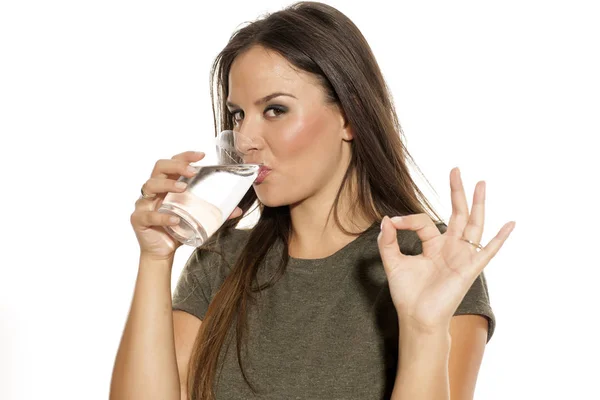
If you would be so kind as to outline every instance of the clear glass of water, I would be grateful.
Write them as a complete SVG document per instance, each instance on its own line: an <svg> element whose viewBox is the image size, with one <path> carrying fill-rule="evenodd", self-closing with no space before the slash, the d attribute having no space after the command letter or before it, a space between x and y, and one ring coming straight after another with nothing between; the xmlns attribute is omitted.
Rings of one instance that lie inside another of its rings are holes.
<svg viewBox="0 0 600 400"><path fill-rule="evenodd" d="M258 176L261 164L254 164L244 163L240 142L245 141L249 143L250 139L230 130L224 130L216 138L214 151L207 151L205 157L199 162L191 165L197 168L196 174L190 178L182 176L177 180L187 183L186 191L180 193L168 192L158 212L174 215L180 218L179 225L163 227L171 236L183 244L198 247L217 231L232 213Z"/></svg>

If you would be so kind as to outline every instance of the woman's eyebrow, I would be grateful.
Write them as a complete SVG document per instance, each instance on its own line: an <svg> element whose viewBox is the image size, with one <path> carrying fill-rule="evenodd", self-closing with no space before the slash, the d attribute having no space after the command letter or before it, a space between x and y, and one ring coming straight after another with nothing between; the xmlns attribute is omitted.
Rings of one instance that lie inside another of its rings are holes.
<svg viewBox="0 0 600 400"><path fill-rule="evenodd" d="M281 96L286 96L291 97L297 99L294 95L288 93L280 92L277 92L270 94L256 101L255 101L254 105L257 106L263 103L265 103L274 98ZM227 100L226 105L229 107L239 107L238 105Z"/></svg>

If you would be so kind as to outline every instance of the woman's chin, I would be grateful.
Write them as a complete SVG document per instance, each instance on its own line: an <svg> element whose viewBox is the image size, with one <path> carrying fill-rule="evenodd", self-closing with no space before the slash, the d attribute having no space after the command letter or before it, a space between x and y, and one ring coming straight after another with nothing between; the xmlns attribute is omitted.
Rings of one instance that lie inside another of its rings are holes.
<svg viewBox="0 0 600 400"><path fill-rule="evenodd" d="M281 196L273 195L269 193L264 189L259 187L255 187L255 192L259 201L264 205L271 208L279 207L285 205L290 204L284 200Z"/></svg>

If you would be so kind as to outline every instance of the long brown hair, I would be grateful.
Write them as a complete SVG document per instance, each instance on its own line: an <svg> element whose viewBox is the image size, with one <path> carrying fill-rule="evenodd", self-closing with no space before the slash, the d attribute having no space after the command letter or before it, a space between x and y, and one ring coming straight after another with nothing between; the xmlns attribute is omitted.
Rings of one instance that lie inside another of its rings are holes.
<svg viewBox="0 0 600 400"><path fill-rule="evenodd" d="M258 45L275 52L286 58L294 67L312 74L317 78L326 94L327 102L338 104L353 132L351 160L332 208L335 221L343 232L353 235L341 225L338 215L338 203L344 188L352 183L351 176L357 176L357 206L371 221L379 221L385 216L427 213L437 224L441 219L410 176L408 161L419 170L403 144L404 133L400 127L391 95L368 43L353 22L337 9L319 2L298 2L280 11L268 14L235 32L224 49L217 55L211 71L211 94L215 127L215 133L225 129L233 129L233 119L225 104L228 94L228 76L234 59L249 48ZM254 190L250 189L239 205L246 215L253 204L258 203L260 215L230 272L209 306L194 345L189 367L187 392L190 400L213 400L216 375L222 349L235 325L238 364L245 380L251 389L257 392L245 374L240 350L247 333L247 309L253 300L255 292L271 286L284 274L288 260L288 247L291 229L289 206L269 207L259 203ZM271 281L259 287L252 286L260 266L271 246L279 239L284 245L277 272ZM203 248L219 252L212 245L237 225L242 216L226 222Z"/></svg>

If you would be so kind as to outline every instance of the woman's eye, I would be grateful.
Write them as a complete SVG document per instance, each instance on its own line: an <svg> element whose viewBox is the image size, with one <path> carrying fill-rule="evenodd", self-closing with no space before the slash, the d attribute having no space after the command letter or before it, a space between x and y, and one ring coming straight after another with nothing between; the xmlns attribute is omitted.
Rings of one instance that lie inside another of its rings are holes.
<svg viewBox="0 0 600 400"><path fill-rule="evenodd" d="M243 118L243 116L240 118L236 117L240 114L243 114L243 111L239 110L241 111L233 111L232 114L232 118L234 122L235 123L239 121L239 120Z"/></svg>
<svg viewBox="0 0 600 400"><path fill-rule="evenodd" d="M284 107L278 106L269 106L265 111L265 113L269 111L273 111L272 116L276 117L286 112L287 111Z"/></svg>
<svg viewBox="0 0 600 400"><path fill-rule="evenodd" d="M287 108L280 106L270 106L265 109L264 113L269 117L277 117L286 112L287 112ZM239 122L244 119L244 112L241 110L237 110L235 111L231 111L232 118L233 122L237 124ZM271 114L267 115L268 112L271 112Z"/></svg>

